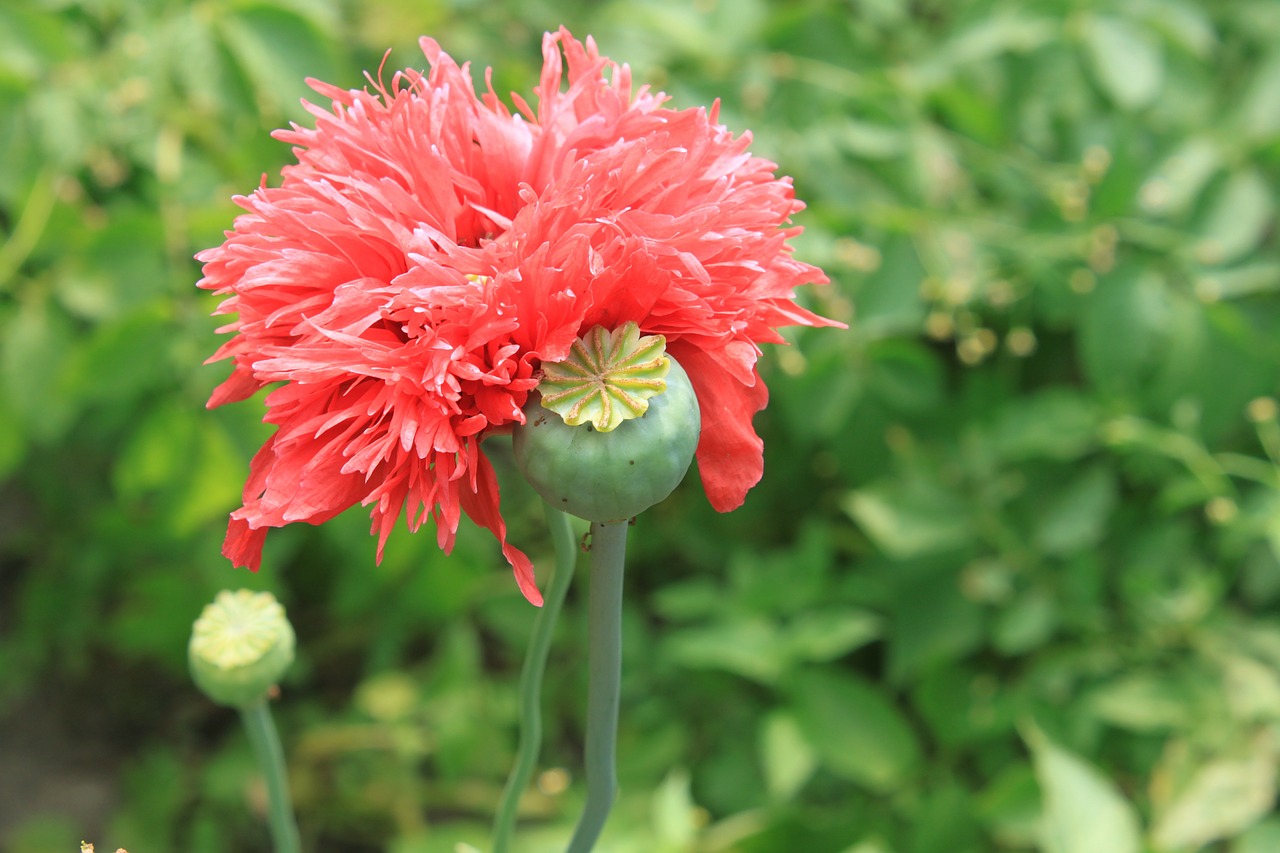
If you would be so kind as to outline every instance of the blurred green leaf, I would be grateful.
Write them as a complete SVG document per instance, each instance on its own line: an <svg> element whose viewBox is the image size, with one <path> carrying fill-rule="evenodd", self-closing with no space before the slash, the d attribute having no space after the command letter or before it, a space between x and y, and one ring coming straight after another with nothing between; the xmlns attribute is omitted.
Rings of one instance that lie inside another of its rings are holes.
<svg viewBox="0 0 1280 853"><path fill-rule="evenodd" d="M1256 168L1234 172L1215 195L1201 232L1201 240L1195 248L1197 255L1204 263L1219 264L1235 261L1253 249L1264 236L1275 217L1274 189Z"/></svg>
<svg viewBox="0 0 1280 853"><path fill-rule="evenodd" d="M1223 151L1219 142L1210 136L1198 136L1180 142L1173 152L1161 162L1143 187L1142 194L1143 206L1149 211L1158 215L1182 215L1197 202L1201 193L1223 164Z"/></svg>
<svg viewBox="0 0 1280 853"><path fill-rule="evenodd" d="M992 834L998 842L1011 848L1029 848L1035 846L1041 823L1041 796L1032 767L1026 761L1020 761L1002 769L991 783L980 794L978 804L978 818L992 828Z"/></svg>
<svg viewBox="0 0 1280 853"><path fill-rule="evenodd" d="M297 102L301 97L314 96L304 82L308 78L338 83L336 51L329 39L308 20L284 4L252 3L242 5L218 20L224 43L254 87L254 95L265 112L300 117L303 113ZM352 79L349 84L353 86L359 82Z"/></svg>
<svg viewBox="0 0 1280 853"><path fill-rule="evenodd" d="M26 433L39 441L50 441L58 439L74 417L78 399L53 392L58 386L57 378L68 356L75 351L71 328L68 322L44 303L29 301L7 318L0 315L4 330L0 340L0 377L14 413L20 420Z"/></svg>
<svg viewBox="0 0 1280 853"><path fill-rule="evenodd" d="M1229 269L1217 269L1205 274L1196 284L1201 292L1214 298L1227 299L1235 299L1280 291L1280 263L1261 263L1242 266Z"/></svg>
<svg viewBox="0 0 1280 853"><path fill-rule="evenodd" d="M776 710L762 720L759 738L759 749L767 788L772 797L781 800L791 799L809 779L818 763L818 757L810 746L793 715Z"/></svg>
<svg viewBox="0 0 1280 853"><path fill-rule="evenodd" d="M1096 547L1104 534L1110 516L1118 500L1118 488L1114 472L1107 465L1097 464L1087 468L1062 486L1061 490L1051 496L1039 515L1035 535L1037 547L1046 554L1061 555Z"/></svg>
<svg viewBox="0 0 1280 853"><path fill-rule="evenodd" d="M1280 848L1280 819L1272 818L1254 825L1241 835L1235 844L1231 848L1231 853L1267 853Z"/></svg>
<svg viewBox="0 0 1280 853"><path fill-rule="evenodd" d="M943 376L941 366L931 352L920 345L900 340L875 342L867 351L871 373L868 389L894 410L906 413L919 413L933 409L941 401L943 393Z"/></svg>
<svg viewBox="0 0 1280 853"><path fill-rule="evenodd" d="M893 683L901 683L932 667L960 658L978 645L982 638L982 615L977 604L960 594L960 582L954 570L946 565L904 573L896 579L890 601L888 674Z"/></svg>
<svg viewBox="0 0 1280 853"><path fill-rule="evenodd" d="M668 773L655 792L652 807L654 824L658 838L664 843L682 849L691 843L696 834L697 828L695 821L696 807L692 799L690 774L685 768L675 768Z"/></svg>
<svg viewBox="0 0 1280 853"><path fill-rule="evenodd" d="M885 792L900 788L914 775L921 757L916 736L898 708L872 684L851 674L831 670L803 669L790 674L786 687L790 711L821 764L834 773L876 791Z"/></svg>
<svg viewBox="0 0 1280 853"><path fill-rule="evenodd" d="M1060 604L1048 590L1037 589L1019 597L997 613L992 628L992 642L1005 655L1025 654L1042 645L1050 639L1060 617Z"/></svg>
<svg viewBox="0 0 1280 853"><path fill-rule="evenodd" d="M1280 99L1280 47L1273 46L1265 59L1258 65L1250 82L1245 88L1237 106L1236 125L1249 141L1260 142L1273 138L1280 133L1280 113L1274 107Z"/></svg>
<svg viewBox="0 0 1280 853"><path fill-rule="evenodd" d="M1276 795L1277 754L1270 737L1263 734L1241 755L1216 759L1200 766L1175 799L1157 815L1151 837L1158 850L1176 851L1197 849L1216 840L1233 837L1271 812Z"/></svg>
<svg viewBox="0 0 1280 853"><path fill-rule="evenodd" d="M787 650L795 662L823 662L836 659L880 637L883 632L883 619L871 612L864 609L834 606L802 612L786 627L785 640Z"/></svg>
<svg viewBox="0 0 1280 853"><path fill-rule="evenodd" d="M1166 674L1155 672L1137 672L1111 681L1090 692L1085 703L1094 716L1111 724L1138 731L1158 731L1181 728L1191 722L1193 707L1187 692Z"/></svg>
<svg viewBox="0 0 1280 853"><path fill-rule="evenodd" d="M929 483L885 481L851 493L843 503L845 509L878 547L895 558L902 559L959 548L970 544L975 537L969 504L938 485Z"/></svg>
<svg viewBox="0 0 1280 853"><path fill-rule="evenodd" d="M1122 108L1133 110L1148 106L1160 92L1163 84L1164 64L1160 47L1149 32L1133 22L1121 18L1098 15L1089 19L1085 29L1085 44L1094 74L1103 90Z"/></svg>
<svg viewBox="0 0 1280 853"><path fill-rule="evenodd" d="M775 626L761 619L742 619L702 628L689 628L671 632L663 638L664 656L683 667L720 669L768 684L776 681L784 672L788 659L780 634Z"/></svg>
<svg viewBox="0 0 1280 853"><path fill-rule="evenodd" d="M1135 809L1123 796L1112 781L1106 778L1098 769L1074 754L1056 745L1037 729L1029 729L1024 735L1033 757L1037 776L1043 795L1043 805L1040 849L1045 853L1141 853L1142 847L1139 824Z"/></svg>
<svg viewBox="0 0 1280 853"><path fill-rule="evenodd" d="M1099 282L1097 292L1091 295L1080 329L1080 346L1084 368L1095 385L1113 393L1123 390L1132 392L1139 388L1156 368L1167 344L1166 329L1172 309L1165 282L1154 272L1127 267L1118 270Z"/></svg>
<svg viewBox="0 0 1280 853"><path fill-rule="evenodd" d="M1095 404L1084 395L1074 390L1065 388L1051 388L1021 397L1000 408L992 425L992 439L1001 458L1013 462L1037 458L1070 460L1078 457L1096 443L1099 415Z"/></svg>

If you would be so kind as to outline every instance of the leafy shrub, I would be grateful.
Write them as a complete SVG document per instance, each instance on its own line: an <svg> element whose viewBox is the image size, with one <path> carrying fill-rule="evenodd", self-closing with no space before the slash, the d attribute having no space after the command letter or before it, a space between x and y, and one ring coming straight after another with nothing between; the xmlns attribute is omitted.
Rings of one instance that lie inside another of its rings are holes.
<svg viewBox="0 0 1280 853"><path fill-rule="evenodd" d="M60 721L46 756L102 755L82 772L113 790L115 806L84 810L71 801L6 831L10 850L35 851L64 834L137 849L246 850L265 845L247 749L230 720L187 687L183 655L191 621L217 588L273 588L293 614L302 658L279 703L303 824L317 850L445 851L460 839L480 846L513 749L515 675L531 619L487 537L465 529L451 559L437 554L432 537L395 533L378 568L361 514L272 535L261 575L233 574L217 551L262 426L250 405L206 413L202 403L224 369L199 366L215 345L212 297L196 294L194 252L216 243L236 212L230 201L289 158L267 131L302 116L305 76L355 86L393 44L389 68L421 63L412 40L430 32L453 54L496 67L498 91L530 87L540 31L564 22L687 106L723 99L722 119L793 176L808 208L798 251L833 275L819 308L852 323L851 332L815 331L768 355L772 406L756 420L767 446L766 478L738 513L719 517L689 488L639 520L632 536L619 812L605 837L614 850L1157 853L1203 849L1257 853L1280 847L1280 820L1272 816L1280 745L1280 468L1280 257L1275 230L1280 161L1280 19L1270 1L908 0L435 4L277 0L208 4L26 2L0 9L0 583L0 701L6 733L30 734L41 716ZM561 769L579 767L584 613L571 599L549 674L547 770L528 802L527 850L559 849L581 792ZM535 499L504 470L514 540L549 563Z"/></svg>

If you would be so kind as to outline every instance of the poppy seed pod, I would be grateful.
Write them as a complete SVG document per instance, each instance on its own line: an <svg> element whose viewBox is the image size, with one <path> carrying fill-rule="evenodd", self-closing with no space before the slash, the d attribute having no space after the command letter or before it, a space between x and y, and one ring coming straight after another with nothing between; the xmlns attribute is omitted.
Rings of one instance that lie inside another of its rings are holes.
<svg viewBox="0 0 1280 853"><path fill-rule="evenodd" d="M513 431L514 456L523 475L552 507L590 521L609 522L627 519L665 499L683 479L693 459L702 426L696 394L684 369L664 352L662 336L640 337L634 322L611 334L597 328L575 344L573 357L564 365L546 365L547 376L524 408L526 422ZM564 391L574 374L580 376L580 394ZM562 409L555 404L566 397L573 404ZM644 389L643 400L633 392L636 387Z"/></svg>
<svg viewBox="0 0 1280 853"><path fill-rule="evenodd" d="M270 593L242 589L234 592L223 590L203 611L194 624L189 647L189 662L193 680L208 697L219 704L240 708L246 708L265 698L294 660L295 635L283 608Z"/></svg>

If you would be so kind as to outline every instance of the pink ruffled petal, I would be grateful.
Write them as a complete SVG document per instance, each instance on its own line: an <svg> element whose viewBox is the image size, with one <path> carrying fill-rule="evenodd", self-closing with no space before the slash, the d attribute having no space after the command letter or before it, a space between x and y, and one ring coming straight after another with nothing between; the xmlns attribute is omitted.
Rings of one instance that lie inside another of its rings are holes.
<svg viewBox="0 0 1280 853"><path fill-rule="evenodd" d="M697 395L704 425L696 454L699 471L708 500L718 512L728 512L741 506L748 492L763 477L763 442L753 429L753 415L765 407L768 397L767 388L757 375L753 384L745 386L721 367L716 360L701 350L676 342L669 347L670 354L686 369Z"/></svg>
<svg viewBox="0 0 1280 853"><path fill-rule="evenodd" d="M536 584L533 564L525 554L506 542L506 525L500 514L498 482L491 464L482 452L478 456L474 472L474 491L465 488L461 489L461 502L464 511L475 523L490 530L501 544L503 554L511 566L518 586L528 601L535 606L542 606L543 598Z"/></svg>

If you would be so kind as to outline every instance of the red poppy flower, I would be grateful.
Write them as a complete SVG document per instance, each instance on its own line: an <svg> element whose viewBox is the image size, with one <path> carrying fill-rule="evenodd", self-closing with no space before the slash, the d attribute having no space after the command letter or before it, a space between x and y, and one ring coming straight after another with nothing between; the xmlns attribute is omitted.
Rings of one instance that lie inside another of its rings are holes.
<svg viewBox="0 0 1280 853"><path fill-rule="evenodd" d="M240 400L269 385L266 420L278 428L252 461L241 508L232 513L223 553L237 565L257 569L267 529L296 521L320 523L357 503L370 505L379 558L389 533L402 513L413 530L431 516L441 548L451 549L462 512L495 534L526 598L541 603L529 558L507 542L495 474L480 445L484 437L517 424L541 362L562 361L575 338L598 324L612 329L634 320L645 334L662 334L695 385L705 423L696 457L706 494L717 511L737 508L763 472L762 443L750 423L768 395L756 368L760 342L781 343L778 327L834 324L794 304L794 287L827 280L819 269L793 259L787 240L801 230L788 221L802 206L774 164L749 154L749 135L735 136L717 122L717 108L670 110L664 96L633 88L629 71L562 29L543 39L544 64L534 106L513 94L514 114L491 88L477 98L466 64L460 67L430 38L420 40L431 71L406 70L357 92L308 81L333 107L305 104L316 125L277 131L275 138L293 145L298 163L284 167L281 184L235 199L244 210L221 245L196 256L204 265L200 286L226 296L217 313L238 315L220 331L235 333L211 359L232 358L234 370L208 401L210 406Z"/></svg>

